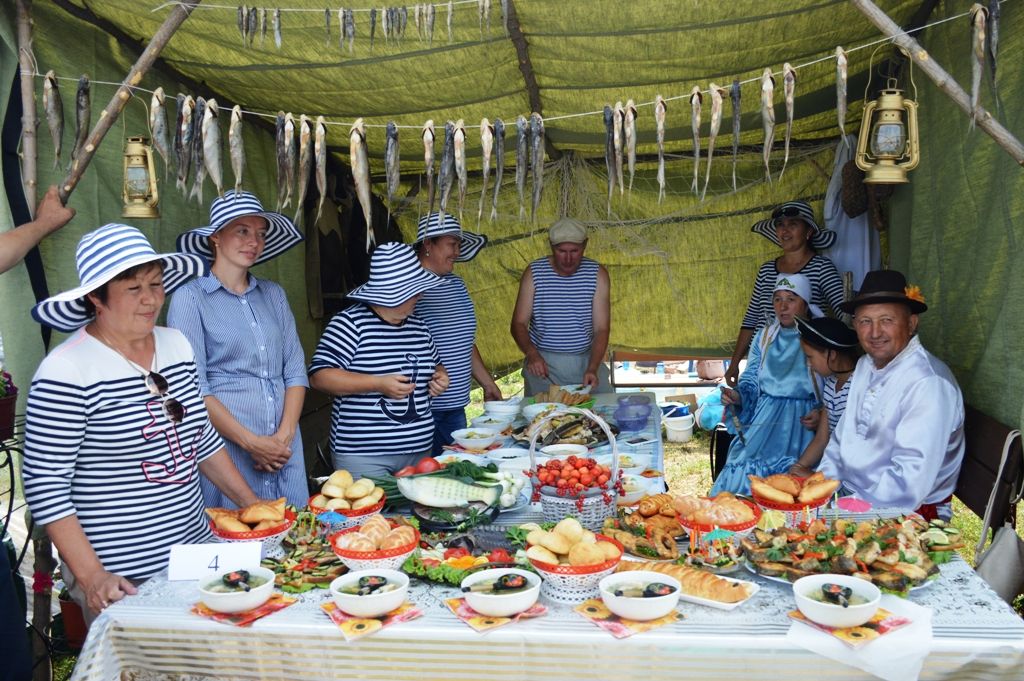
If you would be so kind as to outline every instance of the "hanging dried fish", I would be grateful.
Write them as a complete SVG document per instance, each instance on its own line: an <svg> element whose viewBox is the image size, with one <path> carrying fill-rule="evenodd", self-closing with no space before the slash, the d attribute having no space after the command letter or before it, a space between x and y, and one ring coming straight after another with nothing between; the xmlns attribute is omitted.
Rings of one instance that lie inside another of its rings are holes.
<svg viewBox="0 0 1024 681"><path fill-rule="evenodd" d="M331 9L325 9L324 12L325 37L324 42L324 47L329 47L330 43L331 27ZM341 29L341 25L339 22L339 32Z"/></svg>
<svg viewBox="0 0 1024 681"><path fill-rule="evenodd" d="M348 50L350 54L354 53L354 42L356 34L356 30L354 18L354 12L350 9L346 9L344 13L343 22L344 31L343 31L348 44Z"/></svg>
<svg viewBox="0 0 1024 681"><path fill-rule="evenodd" d="M979 3L974 3L970 11L973 30L971 43L972 53L971 63L972 73L972 84L970 101L971 105L970 128L974 129L979 105L981 79L984 67L986 34L986 22L988 10Z"/></svg>
<svg viewBox="0 0 1024 681"><path fill-rule="evenodd" d="M400 24L400 38L404 38L408 21L408 10L406 6L402 6L399 10Z"/></svg>
<svg viewBox="0 0 1024 681"><path fill-rule="evenodd" d="M466 133L463 119L460 119L455 122L454 143L455 171L458 182L458 199L459 221L463 223L463 206L468 184L467 164L465 144L466 140Z"/></svg>
<svg viewBox="0 0 1024 681"><path fill-rule="evenodd" d="M268 29L267 20L267 10L264 8L260 8L258 12L258 17L260 37L260 49L264 47Z"/></svg>
<svg viewBox="0 0 1024 681"><path fill-rule="evenodd" d="M277 49L280 49L282 45L282 29L281 10L278 8L274 10L272 18L275 45Z"/></svg>
<svg viewBox="0 0 1024 681"><path fill-rule="evenodd" d="M222 163L222 153L219 122L219 109L216 100L212 98L207 101L202 127L204 164L207 172L217 191L218 196L223 196Z"/></svg>
<svg viewBox="0 0 1024 681"><path fill-rule="evenodd" d="M89 134L91 119L91 85L88 76L83 74L78 81L76 96L76 123L75 142L72 152L72 166L82 150Z"/></svg>
<svg viewBox="0 0 1024 681"><path fill-rule="evenodd" d="M298 149L298 168L296 200L296 212L293 220L298 223L303 213L304 205L313 164L313 140L312 128L308 115L302 114L299 120Z"/></svg>
<svg viewBox="0 0 1024 681"><path fill-rule="evenodd" d="M794 113L794 107L796 76L796 71L787 61L783 66L784 97L787 116L784 147L785 149L784 161L782 169L779 176L780 181L784 173L788 162L792 128Z"/></svg>
<svg viewBox="0 0 1024 681"><path fill-rule="evenodd" d="M240 105L235 105L232 109L230 118L228 135L230 160L235 181L235 193L241 191L245 162L242 117L242 113Z"/></svg>
<svg viewBox="0 0 1024 681"><path fill-rule="evenodd" d="M287 150L285 133L286 123L286 117L284 111L279 111L276 117L275 129L276 133L275 138L275 147L277 166L277 200L276 209L279 213L284 206L284 202L289 190L287 186L288 176L288 167L289 155Z"/></svg>
<svg viewBox="0 0 1024 681"><path fill-rule="evenodd" d="M439 204L439 217L438 224L442 224L455 178L455 150L454 145L455 125L451 120L445 123L445 133L438 177L438 181L440 197Z"/></svg>
<svg viewBox="0 0 1024 681"><path fill-rule="evenodd" d="M315 173L316 183L319 196L316 218L314 224L318 223L322 213L322 209L327 190L326 173L326 159L327 155L326 134L326 127L323 115L316 118L314 141Z"/></svg>
<svg viewBox="0 0 1024 681"><path fill-rule="evenodd" d="M699 189L699 185L698 181L699 175L700 151L700 132L702 105L703 96L700 90L699 86L694 86L691 91L690 99L691 109L691 123L694 158L694 173L691 189L697 196Z"/></svg>
<svg viewBox="0 0 1024 681"><path fill-rule="evenodd" d="M385 44L389 43L391 35L391 13L389 8L381 8L380 12L381 18L381 28L385 40Z"/></svg>
<svg viewBox="0 0 1024 681"><path fill-rule="evenodd" d="M657 181L659 186L658 203L661 203L665 194L665 185L666 181L665 172L664 142L665 138L665 126L667 110L666 103L659 93L655 99L654 113L656 125L656 138L658 154L658 158ZM606 113L606 126L607 124L607 110Z"/></svg>
<svg viewBox="0 0 1024 681"><path fill-rule="evenodd" d="M433 120L427 120L423 126L421 136L424 147L424 159L425 171L427 179L428 205L428 214L433 212L433 208L435 196L434 171L435 151L434 152L435 137L435 133Z"/></svg>
<svg viewBox="0 0 1024 681"><path fill-rule="evenodd" d="M736 168L738 157L738 151L741 128L741 92L739 79L734 79L730 92L732 111L732 179L733 189L735 192L737 188L736 173Z"/></svg>
<svg viewBox="0 0 1024 681"><path fill-rule="evenodd" d="M530 118L531 163L533 174L533 187L531 220L536 222L543 189L545 142L545 136L543 120L539 113L533 112Z"/></svg>
<svg viewBox="0 0 1024 681"><path fill-rule="evenodd" d="M500 0L503 24L505 36L508 37L509 33L509 0Z"/></svg>
<svg viewBox="0 0 1024 681"><path fill-rule="evenodd" d="M434 30L436 9L434 3L427 4L426 26L426 30L428 42L428 46L432 46L432 42Z"/></svg>
<svg viewBox="0 0 1024 681"><path fill-rule="evenodd" d="M345 16L346 10L340 7L337 11L337 19L339 30L339 39L338 46L340 51L344 51L345 47Z"/></svg>
<svg viewBox="0 0 1024 681"><path fill-rule="evenodd" d="M288 207L291 203L292 198L295 185L295 179L297 155L297 147L296 142L297 132L294 118L291 112L287 112L285 116L284 141L287 159L286 174L286 193L283 207Z"/></svg>
<svg viewBox="0 0 1024 681"><path fill-rule="evenodd" d="M205 163L203 128L206 117L207 101L202 97L197 97L195 101L195 109L193 115L192 153L192 167L193 183L188 198L196 198L198 204L203 205L203 185L207 173Z"/></svg>
<svg viewBox="0 0 1024 681"><path fill-rule="evenodd" d="M492 204L490 216L491 221L497 218L497 210L498 200L500 192L505 161L505 126L501 118L497 118L494 122L495 176L495 184L492 197Z"/></svg>
<svg viewBox="0 0 1024 681"><path fill-rule="evenodd" d="M516 152L515 179L519 202L519 219L522 220L525 215L525 186L528 169L528 160L529 144L528 139L529 125L526 119L521 114L516 121Z"/></svg>
<svg viewBox="0 0 1024 681"><path fill-rule="evenodd" d="M395 121L389 121L386 126L385 160L386 184L389 208L393 213L400 182L399 131Z"/></svg>
<svg viewBox="0 0 1024 681"><path fill-rule="evenodd" d="M58 81L53 70L49 70L44 77L43 90L43 105L51 137L55 155L54 170L60 166L63 134L64 130L63 104L58 85ZM154 144L165 160L165 168L167 160L166 121L163 118L163 149L161 150L154 130ZM154 99L151 105L151 128L155 127L153 123L156 96L154 92ZM163 88L158 88L160 95L160 116L163 117Z"/></svg>
<svg viewBox="0 0 1024 681"><path fill-rule="evenodd" d="M722 117L723 105L723 97L725 90L720 88L717 84L711 83L709 86L711 101L711 108L709 138L707 156L707 160L704 185L701 194L701 201L704 200L709 182L715 143L720 127Z"/></svg>
<svg viewBox="0 0 1024 681"><path fill-rule="evenodd" d="M376 8L371 8L369 13L370 29L370 50L372 53L374 42L377 23L377 18L378 12Z"/></svg>
<svg viewBox="0 0 1024 681"><path fill-rule="evenodd" d="M361 205L367 230L366 245L366 250L369 254L372 245L376 244L372 223L371 189L370 184L369 165L366 140L362 118L358 118L350 130L350 160L357 197Z"/></svg>
<svg viewBox="0 0 1024 681"><path fill-rule="evenodd" d="M448 42L450 43L454 42L453 30L454 12L454 5L453 0L449 0L447 4L447 24Z"/></svg>
<svg viewBox="0 0 1024 681"><path fill-rule="evenodd" d="M480 225L483 210L487 194L488 183L494 138L493 130L488 119L486 117L481 120L480 127L480 133L482 156L482 186L478 211L478 219L477 224Z"/></svg>
<svg viewBox="0 0 1024 681"><path fill-rule="evenodd" d="M256 7L253 7L248 10L247 19L247 27L246 44L250 49L253 45L258 28L258 13Z"/></svg>
<svg viewBox="0 0 1024 681"><path fill-rule="evenodd" d="M615 172L621 197L624 193L623 164L624 140L624 124L625 112L621 101L615 103L614 114L614 128L613 133Z"/></svg>
<svg viewBox="0 0 1024 681"><path fill-rule="evenodd" d="M605 141L605 160L607 172L607 215L611 216L611 209L612 201L615 185L615 159L616 153L615 142L616 132L615 113L610 105L605 105L603 112L604 118L606 136Z"/></svg>
<svg viewBox="0 0 1024 681"><path fill-rule="evenodd" d="M478 21L481 40L483 39L485 22L489 33L490 28L490 4L489 0L477 0L478 8Z"/></svg>
<svg viewBox="0 0 1024 681"><path fill-rule="evenodd" d="M999 36L1000 0L989 0L988 7L989 14L987 23L988 33L988 50L991 60L990 65L993 81L996 73Z"/></svg>
<svg viewBox="0 0 1024 681"><path fill-rule="evenodd" d="M838 124L844 144L849 148L849 142L846 136L845 129L845 121L847 110L847 74L848 62L846 54L841 46L835 47L836 63L836 84L837 106L837 114Z"/></svg>
<svg viewBox="0 0 1024 681"><path fill-rule="evenodd" d="M764 134L764 142L762 155L768 181L771 182L769 161L774 141L775 118L774 105L774 89L775 81L770 68L765 67L760 81L761 85L761 111Z"/></svg>
<svg viewBox="0 0 1024 681"><path fill-rule="evenodd" d="M414 21L417 31L417 38L422 43L424 31L424 14L421 3L416 3L414 6Z"/></svg>
<svg viewBox="0 0 1024 681"><path fill-rule="evenodd" d="M624 130L624 136L627 164L630 178L629 189L631 194L634 179L636 159L636 118L637 112L635 104L632 99L628 99L625 107Z"/></svg>
<svg viewBox="0 0 1024 681"><path fill-rule="evenodd" d="M187 96L180 93L177 96L177 113L175 135L173 144L177 162L177 169L176 186L182 192L183 196L187 196L187 181L190 174L191 148L191 142L193 129L192 124L194 101L191 96Z"/></svg>
<svg viewBox="0 0 1024 681"><path fill-rule="evenodd" d="M247 40L248 20L247 22L248 12L248 8L244 5L237 6L236 17L236 25L240 33L242 46L246 45Z"/></svg>

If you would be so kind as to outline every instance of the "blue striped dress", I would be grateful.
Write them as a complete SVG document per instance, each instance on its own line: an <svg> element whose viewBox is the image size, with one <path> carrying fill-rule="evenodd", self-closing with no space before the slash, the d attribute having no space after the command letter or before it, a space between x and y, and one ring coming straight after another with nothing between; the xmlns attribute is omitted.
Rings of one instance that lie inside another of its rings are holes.
<svg viewBox="0 0 1024 681"><path fill-rule="evenodd" d="M463 408L469 403L472 373L472 351L475 339L476 322L474 305L463 280L455 274L449 274L443 277L443 283L424 292L415 309L415 315L427 323L441 360L449 376L449 387L444 393L432 400L431 408L435 411Z"/></svg>
<svg viewBox="0 0 1024 681"><path fill-rule="evenodd" d="M249 275L249 287L240 295L229 290L212 273L186 283L172 295L168 313L168 324L182 332L194 348L201 396L215 396L239 423L255 435L271 436L280 428L286 389L294 387L308 387L304 354L285 292L278 284ZM234 463L256 495L268 499L286 497L289 504L304 506L309 497L301 435L297 428L291 443L291 457L283 468L274 472L257 471L250 454L233 441L224 441ZM214 485L203 477L201 484L207 506L234 508L235 504Z"/></svg>
<svg viewBox="0 0 1024 681"><path fill-rule="evenodd" d="M577 271L569 276L560 276L553 268L547 256L534 261L530 265L534 289L533 307L529 331L530 340L540 350L565 353L581 353L589 350L593 339L593 302L597 286L598 262L584 257Z"/></svg>
<svg viewBox="0 0 1024 681"><path fill-rule="evenodd" d="M833 315L841 319L846 318L839 310L839 306L844 300L842 279L832 261L824 255L814 254L799 272L808 277L811 284L812 300L807 302L815 304L824 311L831 309ZM741 325L745 329L758 330L770 324L774 317L772 299L775 285L780 273L774 259L765 263L760 267L756 277L754 289Z"/></svg>
<svg viewBox="0 0 1024 681"><path fill-rule="evenodd" d="M321 369L340 368L351 372L380 376L403 373L414 381L416 387L408 399L392 400L377 392L334 396L332 409L331 446L335 464L342 465L346 454L362 456L424 453L431 449L434 425L427 383L441 360L426 324L413 314L400 325L389 324L379 317L369 305L359 303L335 315L325 330L314 353L309 372L310 376Z"/></svg>
<svg viewBox="0 0 1024 681"><path fill-rule="evenodd" d="M222 440L209 422L198 384L192 351L186 339L178 331L157 326L155 368L169 383L168 396L177 399L186 408L183 423L172 424L163 413L160 400L147 391L142 374L112 349L80 329L43 359L31 384L27 408L23 472L25 495L35 521L44 525L75 514L105 570L133 579L145 579L166 568L171 545L211 541L212 537L203 510L198 464L222 448Z"/></svg>

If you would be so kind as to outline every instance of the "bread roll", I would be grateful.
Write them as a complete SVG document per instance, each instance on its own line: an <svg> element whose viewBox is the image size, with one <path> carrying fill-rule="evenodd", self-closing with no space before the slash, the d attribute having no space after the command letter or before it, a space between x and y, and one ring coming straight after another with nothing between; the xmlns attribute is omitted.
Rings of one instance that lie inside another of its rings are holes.
<svg viewBox="0 0 1024 681"><path fill-rule="evenodd" d="M257 532L271 529L281 527L285 524L281 521L277 521L265 520L262 521L252 528L252 531Z"/></svg>
<svg viewBox="0 0 1024 681"><path fill-rule="evenodd" d="M407 546L414 541L415 537L414 533L411 527L403 526L404 527L395 528L384 537L379 544L379 548L383 550L386 549L398 548Z"/></svg>
<svg viewBox="0 0 1024 681"><path fill-rule="evenodd" d="M579 541L585 543L593 544L597 541L595 533L589 530L584 530L582 535Z"/></svg>
<svg viewBox="0 0 1024 681"><path fill-rule="evenodd" d="M800 493L801 487L800 482L791 476L783 474L775 474L764 478L764 482L781 491L795 497Z"/></svg>
<svg viewBox="0 0 1024 681"><path fill-rule="evenodd" d="M351 501L351 506L352 510L359 510L371 507L375 505L379 502L379 497L375 498L372 493L371 494Z"/></svg>
<svg viewBox="0 0 1024 681"><path fill-rule="evenodd" d="M528 532L526 539L527 544L532 545L541 545L541 539L549 533L538 526L534 529L533 529Z"/></svg>
<svg viewBox="0 0 1024 681"><path fill-rule="evenodd" d="M638 511L645 517L653 516L659 513L664 506L673 504L673 499L671 495L664 493L644 497L638 504Z"/></svg>
<svg viewBox="0 0 1024 681"><path fill-rule="evenodd" d="M615 544L607 541L599 541L594 545L601 549L605 560L612 560L622 555L621 552Z"/></svg>
<svg viewBox="0 0 1024 681"><path fill-rule="evenodd" d="M239 511L239 518L242 522L254 525L264 520L274 520L279 521L284 519L285 501L284 497L274 501L264 501L249 505Z"/></svg>
<svg viewBox="0 0 1024 681"><path fill-rule="evenodd" d="M540 540L540 545L559 555L567 555L572 547L572 543L563 535L553 532L547 532Z"/></svg>
<svg viewBox="0 0 1024 681"><path fill-rule="evenodd" d="M820 500L829 497L840 485L840 480L824 480L824 481L805 484L798 498L800 502L807 503Z"/></svg>
<svg viewBox="0 0 1024 681"><path fill-rule="evenodd" d="M214 521L215 525L219 530L227 532L247 532L251 531L250 526L242 522L233 516L224 514L217 517Z"/></svg>
<svg viewBox="0 0 1024 681"><path fill-rule="evenodd" d="M337 541L337 547L352 551L369 552L377 550L377 544L368 537L358 532L353 532L342 536Z"/></svg>
<svg viewBox="0 0 1024 681"><path fill-rule="evenodd" d="M353 476L346 470L335 470L326 482L344 490L353 484Z"/></svg>
<svg viewBox="0 0 1024 681"><path fill-rule="evenodd" d="M558 522L552 531L559 534L568 540L570 544L574 544L580 541L584 533L584 529L578 520L571 517L567 517Z"/></svg>
<svg viewBox="0 0 1024 681"><path fill-rule="evenodd" d="M373 491L374 485L373 481L367 478L363 478L353 483L343 491L346 499L353 500L360 499L368 495Z"/></svg>
<svg viewBox="0 0 1024 681"><path fill-rule="evenodd" d="M309 502L309 506L313 508L322 509L326 508L329 498L322 494L317 494L311 498Z"/></svg>
<svg viewBox="0 0 1024 681"><path fill-rule="evenodd" d="M539 545L533 545L526 552L527 557L532 560L544 563L555 565L559 564L559 558L549 550Z"/></svg>
<svg viewBox="0 0 1024 681"><path fill-rule="evenodd" d="M606 559L603 551L598 543L590 544L580 542L572 546L568 553L568 561L570 565L578 566L593 565L604 562ZM608 542L601 542L606 544Z"/></svg>
<svg viewBox="0 0 1024 681"><path fill-rule="evenodd" d="M328 500L324 508L327 510L347 510L351 509L351 505L348 500L341 498L333 498Z"/></svg>
<svg viewBox="0 0 1024 681"><path fill-rule="evenodd" d="M344 498L345 489L332 484L329 482L323 485L321 489L321 494L328 497L335 498Z"/></svg>
<svg viewBox="0 0 1024 681"><path fill-rule="evenodd" d="M794 504L795 500L793 496L774 487L762 481L761 479L754 476L747 476L750 480L752 493L757 496L774 502L786 504Z"/></svg>

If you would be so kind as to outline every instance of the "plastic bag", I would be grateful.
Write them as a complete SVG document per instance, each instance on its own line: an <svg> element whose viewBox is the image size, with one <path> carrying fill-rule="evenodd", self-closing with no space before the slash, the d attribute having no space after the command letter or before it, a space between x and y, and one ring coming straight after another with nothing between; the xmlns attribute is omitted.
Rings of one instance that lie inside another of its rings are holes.
<svg viewBox="0 0 1024 681"><path fill-rule="evenodd" d="M714 430L717 425L723 421L724 411L724 406L721 401L721 390L714 390L698 400L698 407L695 415L698 426L705 430Z"/></svg>

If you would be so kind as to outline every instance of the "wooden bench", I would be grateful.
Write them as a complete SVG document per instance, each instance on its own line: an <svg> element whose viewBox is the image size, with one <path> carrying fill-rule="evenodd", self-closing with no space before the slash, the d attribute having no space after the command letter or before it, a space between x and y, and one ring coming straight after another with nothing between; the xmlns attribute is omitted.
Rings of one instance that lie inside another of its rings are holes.
<svg viewBox="0 0 1024 681"><path fill-rule="evenodd" d="M1015 505L1010 502L1021 488L1024 471L1021 441L1017 439L1009 452L1002 476L997 480L998 469L1006 437L1012 429L988 415L965 404L965 454L954 494L979 517L983 517L993 485L997 486L992 515L992 526L998 528L1005 519L1015 522Z"/></svg>

